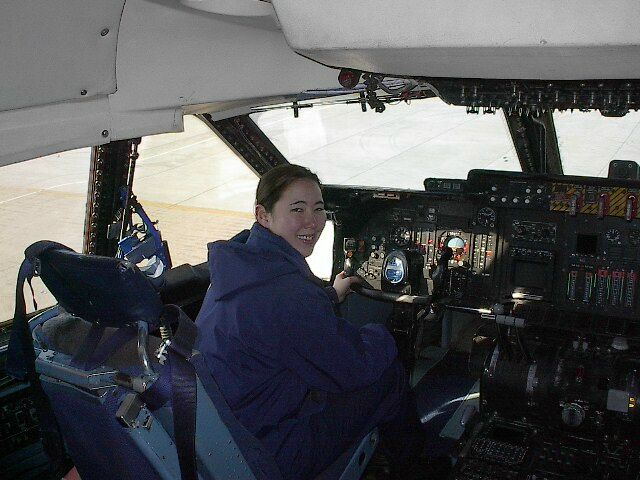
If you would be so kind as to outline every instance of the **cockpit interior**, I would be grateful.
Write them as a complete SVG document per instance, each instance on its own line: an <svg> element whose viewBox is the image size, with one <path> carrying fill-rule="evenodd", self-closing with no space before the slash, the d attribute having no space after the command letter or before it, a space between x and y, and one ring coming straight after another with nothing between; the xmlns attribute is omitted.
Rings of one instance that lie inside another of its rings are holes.
<svg viewBox="0 0 640 480"><path fill-rule="evenodd" d="M149 213L135 174L142 166L138 149L155 136L184 129L185 118L194 118L257 179L280 164L299 163L319 171L330 234L321 280L327 283L340 272L359 278L353 293L338 307L340 316L357 326L377 322L389 328L413 387L434 457L447 460L424 471L424 478L554 480L636 480L640 478L639 406L640 383L640 136L636 138L640 117L640 42L635 25L640 6L621 0L607 10L594 2L533 2L508 8L499 0L473 5L437 1L428 7L409 0L400 3L272 0L168 0L72 1L58 12L45 0L34 1L42 16L17 3L0 7L0 58L10 67L0 73L0 223L6 231L28 230L39 218L24 219L2 204L37 193L3 194L3 172L32 159L87 147L88 179L78 254L51 242L32 244L20 268L26 242L1 267L8 286L1 296L16 312L0 325L0 478L124 478L137 468L142 478L199 478L280 479L258 443L236 421L215 384L203 379L199 354L189 355L199 402L192 413L165 408L162 386L185 364L179 349L191 351L195 320L210 284L208 262L172 262L177 242L162 237L163 220ZM464 147L464 157L443 148L438 127L401 108L428 103L459 109L470 118L498 118L510 145L484 164L473 164L483 141L469 135L455 141ZM389 478L374 431L342 456L322 478L379 480ZM307 127L287 132L273 119L295 125L324 107L336 131L364 129L357 118L327 109L339 105L364 116L378 116L403 128L375 127L350 140L366 153L357 161L330 133L318 144L313 134L324 129L315 116ZM589 133L574 156L566 154L570 140L560 132L559 116L595 115L609 125L616 146L604 149L601 126L590 130L576 119L571 128ZM403 158L388 146L427 130L430 149ZM30 309L33 277L40 277L56 301L50 307ZM623 132L620 119L636 122Z"/></svg>

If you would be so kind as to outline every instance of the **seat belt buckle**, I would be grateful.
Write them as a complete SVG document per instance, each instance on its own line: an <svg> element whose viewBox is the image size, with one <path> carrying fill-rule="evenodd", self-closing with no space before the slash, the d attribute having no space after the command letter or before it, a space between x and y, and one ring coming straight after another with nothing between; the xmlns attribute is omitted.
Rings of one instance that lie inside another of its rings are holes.
<svg viewBox="0 0 640 480"><path fill-rule="evenodd" d="M117 420L126 428L135 428L142 427L150 429L153 418L149 415L143 418L142 423L139 418L141 412L144 407L144 403L136 393L128 393L120 405L115 415Z"/></svg>

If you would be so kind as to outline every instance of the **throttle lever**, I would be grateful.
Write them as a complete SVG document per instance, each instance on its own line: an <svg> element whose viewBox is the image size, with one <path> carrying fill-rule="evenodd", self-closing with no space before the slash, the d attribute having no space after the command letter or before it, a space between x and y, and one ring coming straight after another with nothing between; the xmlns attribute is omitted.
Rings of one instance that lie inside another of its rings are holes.
<svg viewBox="0 0 640 480"><path fill-rule="evenodd" d="M436 295L440 294L443 290L444 285L446 284L446 280L448 269L448 264L452 257L453 259L453 249L450 247L445 247L442 252L437 262L436 268L432 271L430 275L432 280L433 280L434 290L433 294Z"/></svg>

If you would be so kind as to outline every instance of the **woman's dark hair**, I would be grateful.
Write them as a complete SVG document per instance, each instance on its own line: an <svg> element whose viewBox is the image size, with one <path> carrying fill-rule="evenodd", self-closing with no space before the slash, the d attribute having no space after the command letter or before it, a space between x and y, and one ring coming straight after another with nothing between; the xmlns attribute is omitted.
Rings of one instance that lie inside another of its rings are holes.
<svg viewBox="0 0 640 480"><path fill-rule="evenodd" d="M306 179L317 183L319 187L323 187L317 175L305 167L293 164L286 164L277 166L270 170L261 177L256 190L256 205L262 205L267 212L271 212L275 203L279 200L283 192L290 184L299 179Z"/></svg>

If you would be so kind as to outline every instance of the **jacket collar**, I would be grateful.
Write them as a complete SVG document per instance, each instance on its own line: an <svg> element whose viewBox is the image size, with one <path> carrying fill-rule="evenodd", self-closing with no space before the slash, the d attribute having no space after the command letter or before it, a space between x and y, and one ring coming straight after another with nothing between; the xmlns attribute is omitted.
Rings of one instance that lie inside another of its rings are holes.
<svg viewBox="0 0 640 480"><path fill-rule="evenodd" d="M273 233L255 221L250 231L249 236L246 242L247 245L254 248L280 252L306 276L309 277L313 275L303 255L294 248L283 238Z"/></svg>

